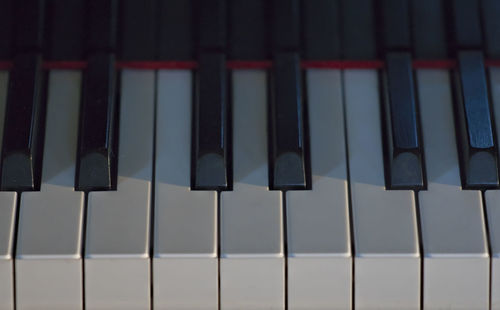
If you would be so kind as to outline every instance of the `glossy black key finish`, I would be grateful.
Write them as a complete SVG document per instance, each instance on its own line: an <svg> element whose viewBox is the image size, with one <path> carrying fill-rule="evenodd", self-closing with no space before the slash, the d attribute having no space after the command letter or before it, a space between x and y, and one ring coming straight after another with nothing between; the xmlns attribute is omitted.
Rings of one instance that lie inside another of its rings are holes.
<svg viewBox="0 0 500 310"><path fill-rule="evenodd" d="M48 47L47 56L50 60L79 60L83 59L84 47L85 0L47 0L46 12L47 16Z"/></svg>
<svg viewBox="0 0 500 310"><path fill-rule="evenodd" d="M227 32L226 28L227 18L227 7L226 0L196 0L197 17L198 27L198 50L211 51L222 51L226 48Z"/></svg>
<svg viewBox="0 0 500 310"><path fill-rule="evenodd" d="M381 27L383 47L383 51L396 50L408 50L411 46L410 19L410 0L382 0L381 2L380 15L379 15Z"/></svg>
<svg viewBox="0 0 500 310"><path fill-rule="evenodd" d="M10 73L5 118L3 144L1 159L1 190L24 191L38 190L40 186L45 120L45 80L41 65L42 59L40 53L27 53L18 55L14 59L14 66Z"/></svg>
<svg viewBox="0 0 500 310"><path fill-rule="evenodd" d="M117 155L117 117L115 60L113 54L101 53L88 58L88 66L84 74L83 93L80 115L78 151L76 174L76 189L85 191L104 190L109 190L116 187Z"/></svg>
<svg viewBox="0 0 500 310"><path fill-rule="evenodd" d="M497 59L500 58L500 1L496 0L483 0L481 1L484 38L485 50L488 57Z"/></svg>
<svg viewBox="0 0 500 310"><path fill-rule="evenodd" d="M275 56L270 86L269 141L270 162L269 166L270 188L277 190L306 189L310 184L308 157L308 151L306 145L306 129L304 111L304 98L299 58L297 53L283 53Z"/></svg>
<svg viewBox="0 0 500 310"><path fill-rule="evenodd" d="M384 125L384 150L386 163L386 184L388 189L420 189L425 186L423 165L422 146L420 134L418 111L415 95L411 58L409 53L397 52L399 53L389 53L386 58L385 87L383 105L384 116L385 120Z"/></svg>
<svg viewBox="0 0 500 310"><path fill-rule="evenodd" d="M226 190L231 187L231 180L230 149L228 145L229 140L229 118L227 76L225 62L225 56L221 53L205 53L199 57L199 68L196 75L193 111L192 163L192 189Z"/></svg>
<svg viewBox="0 0 500 310"><path fill-rule="evenodd" d="M119 0L86 0L86 50L88 54L101 51L113 51L117 48L118 18L119 13L118 8Z"/></svg>
<svg viewBox="0 0 500 310"><path fill-rule="evenodd" d="M192 60L194 57L194 46L195 48L193 19L192 0L162 0L157 3L159 12L158 29L158 60L176 60L180 61L187 60Z"/></svg>
<svg viewBox="0 0 500 310"><path fill-rule="evenodd" d="M300 46L300 29L301 25L300 20L300 0L272 0L272 9L271 7L272 14L271 18L272 24L272 39L274 52L296 51Z"/></svg>
<svg viewBox="0 0 500 310"><path fill-rule="evenodd" d="M339 0L318 0L314 1L302 1L302 22L303 28L302 33L303 57L307 60L329 60L340 59L341 53L341 34L340 27L341 25Z"/></svg>
<svg viewBox="0 0 500 310"><path fill-rule="evenodd" d="M343 58L350 60L364 60L375 59L377 56L377 50L375 30L375 24L374 5L373 0L341 0L342 18L342 40Z"/></svg>
<svg viewBox="0 0 500 310"><path fill-rule="evenodd" d="M121 14L120 41L121 45L120 54L122 60L154 60L156 55L156 34L157 26L156 22L157 8L157 0L121 0L120 5Z"/></svg>
<svg viewBox="0 0 500 310"><path fill-rule="evenodd" d="M413 45L415 57L421 59L445 59L447 56L447 43L445 27L444 0L412 0L412 5Z"/></svg>
<svg viewBox="0 0 500 310"><path fill-rule="evenodd" d="M15 44L17 52L36 51L42 51L44 40L44 34L45 0L24 0L22 1L14 1L15 7L15 17L14 21L15 29Z"/></svg>
<svg viewBox="0 0 500 310"><path fill-rule="evenodd" d="M459 71L457 75L455 109L456 113L457 139L461 164L462 180L464 188L477 188L481 189L498 186L498 167L497 148L491 109L489 102L485 69L482 53L478 51L463 51L458 54Z"/></svg>
<svg viewBox="0 0 500 310"><path fill-rule="evenodd" d="M233 0L228 2L229 8L229 22L231 26L229 29L229 58L237 60L261 60L269 58L269 39L267 34L269 26L269 0Z"/></svg>
<svg viewBox="0 0 500 310"><path fill-rule="evenodd" d="M449 18L451 22L449 31L452 35L455 50L475 48L481 48L482 40L480 16L480 0L450 0L451 7L448 12L452 15Z"/></svg>
<svg viewBox="0 0 500 310"><path fill-rule="evenodd" d="M13 43L14 27L13 4L14 0L0 0L0 60L10 59L12 55L13 51Z"/></svg>

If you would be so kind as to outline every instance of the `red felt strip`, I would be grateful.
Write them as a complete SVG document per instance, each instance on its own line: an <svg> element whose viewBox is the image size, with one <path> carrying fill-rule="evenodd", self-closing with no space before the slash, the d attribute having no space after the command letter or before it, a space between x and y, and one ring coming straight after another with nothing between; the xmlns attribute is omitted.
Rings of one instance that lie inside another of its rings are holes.
<svg viewBox="0 0 500 310"><path fill-rule="evenodd" d="M44 61L42 65L43 69L52 70L56 69L67 70L82 70L86 68L87 66L87 62L85 61Z"/></svg>

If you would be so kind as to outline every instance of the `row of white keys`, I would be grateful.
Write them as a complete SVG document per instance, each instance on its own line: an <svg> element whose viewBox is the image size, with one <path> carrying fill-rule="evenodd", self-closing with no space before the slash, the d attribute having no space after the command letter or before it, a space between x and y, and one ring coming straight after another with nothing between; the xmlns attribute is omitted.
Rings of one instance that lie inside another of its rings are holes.
<svg viewBox="0 0 500 310"><path fill-rule="evenodd" d="M355 258L354 263L354 301L356 309L420 309L420 264L415 201L413 192L404 190L398 191L385 191L380 115L378 75L375 70L345 70L344 75L345 103L347 130L347 141L350 171L352 216Z"/></svg>
<svg viewBox="0 0 500 310"><path fill-rule="evenodd" d="M218 270L217 247L217 193L213 191L190 191L190 164L192 89L192 73L186 70L176 71L158 71L156 145L154 235L154 250L153 271L154 309L218 309Z"/></svg>
<svg viewBox="0 0 500 310"><path fill-rule="evenodd" d="M288 254L288 309L350 309L352 297L351 287L352 279L352 261L350 245L349 216L347 189L347 180L341 71L337 70L308 70L306 74L307 83L312 181L312 191L288 191L286 195Z"/></svg>
<svg viewBox="0 0 500 310"><path fill-rule="evenodd" d="M285 261L283 248L282 195L280 191L268 191L267 140L266 127L267 115L266 71L234 70L232 74L233 104L233 136L234 180L233 191L221 192L220 212L220 309L284 309L285 287Z"/></svg>
<svg viewBox="0 0 500 310"><path fill-rule="evenodd" d="M10 310L14 308L13 267L13 261L14 233L16 213L16 206L17 196L15 192L0 192L0 309ZM9 75L7 71L0 71L0 148L2 144L4 115L6 103L8 80Z"/></svg>
<svg viewBox="0 0 500 310"><path fill-rule="evenodd" d="M74 190L78 117L79 111L81 76L80 71L50 71L49 82L46 125L41 188L39 192L26 192L21 194L15 270L16 274L16 309L82 309L83 303L81 243L84 201L84 193Z"/></svg>
<svg viewBox="0 0 500 310"><path fill-rule="evenodd" d="M423 267L423 308L428 309L488 309L489 297L489 259L481 195L480 191L462 190L461 187L453 118L453 110L449 72L445 70L418 70L417 77L423 134L425 159L427 170L428 190L419 192L419 201L424 262Z"/></svg>
<svg viewBox="0 0 500 310"><path fill-rule="evenodd" d="M487 215L489 230L489 237L491 253L491 309L496 310L500 309L500 190L487 190L485 194L486 211ZM489 68L490 80L490 86L493 102L493 106L494 118L496 123L497 139L500 137L500 68Z"/></svg>
<svg viewBox="0 0 500 310"><path fill-rule="evenodd" d="M121 91L117 191L89 192L88 200L87 223L85 253L85 293L87 309L150 309L150 261L149 256L150 212L152 180L155 85L155 72L151 70L123 70L121 74Z"/></svg>

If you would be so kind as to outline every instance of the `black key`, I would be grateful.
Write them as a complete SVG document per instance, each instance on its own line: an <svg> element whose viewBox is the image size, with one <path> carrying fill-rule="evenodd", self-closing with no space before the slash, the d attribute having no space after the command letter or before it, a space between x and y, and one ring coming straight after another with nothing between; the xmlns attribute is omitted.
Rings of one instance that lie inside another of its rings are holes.
<svg viewBox="0 0 500 310"><path fill-rule="evenodd" d="M121 59L126 60L154 60L156 53L156 33L157 27L156 23L157 7L157 0L121 0L121 28L120 32L121 38Z"/></svg>
<svg viewBox="0 0 500 310"><path fill-rule="evenodd" d="M282 53L275 56L270 89L271 93L269 121L270 159L269 171L270 179L270 188L277 190L306 189L310 184L310 171L308 161L308 154L306 146L306 129L304 111L304 102L299 58L297 53Z"/></svg>
<svg viewBox="0 0 500 310"><path fill-rule="evenodd" d="M481 48L482 41L480 17L480 12L479 7L480 1L476 0L451 0L451 14L450 21L451 19L450 31L453 35L455 51L456 50L467 48L467 49L474 48Z"/></svg>
<svg viewBox="0 0 500 310"><path fill-rule="evenodd" d="M272 10L272 17L273 37L272 35L273 49L275 52L296 51L300 45L300 4L299 0L272 0L273 5Z"/></svg>
<svg viewBox="0 0 500 310"><path fill-rule="evenodd" d="M342 44L343 52L343 58L351 60L363 60L376 59L377 55L376 54L377 50L376 43L375 28L374 5L373 0L341 0L342 16L343 25L342 26L342 36L343 40Z"/></svg>
<svg viewBox="0 0 500 310"><path fill-rule="evenodd" d="M494 133L491 108L489 102L487 84L482 53L478 51L463 51L458 54L459 71L457 75L455 108L457 124L457 141L461 163L462 179L463 187L468 188L481 189L498 186L498 170L497 147Z"/></svg>
<svg viewBox="0 0 500 310"><path fill-rule="evenodd" d="M482 15L484 35L485 46L485 50L488 57L497 59L500 58L500 40L497 38L500 38L500 1L496 0L482 0Z"/></svg>
<svg viewBox="0 0 500 310"><path fill-rule="evenodd" d="M269 58L269 39L267 35L269 26L268 11L268 0L233 0L229 2L230 15L229 42L229 58L239 60L260 60Z"/></svg>
<svg viewBox="0 0 500 310"><path fill-rule="evenodd" d="M409 0L382 0L381 13L380 15L382 27L381 31L382 33L382 39L384 43L384 51L405 50L409 50L411 46L410 21L410 14L409 7L410 5Z"/></svg>
<svg viewBox="0 0 500 310"><path fill-rule="evenodd" d="M193 111L192 163L192 189L199 189L220 190L231 189L231 173L229 139L229 119L227 77L224 53L203 53L199 59L199 67L196 78Z"/></svg>
<svg viewBox="0 0 500 310"><path fill-rule="evenodd" d="M115 60L113 54L103 53L98 53L88 59L88 64L84 78L82 103L80 115L78 154L76 173L76 188L83 191L104 190L114 189L116 185L117 157L117 117Z"/></svg>
<svg viewBox="0 0 500 310"><path fill-rule="evenodd" d="M13 51L12 43L13 39L14 18L13 13L13 0L0 0L0 60L10 59L12 55Z"/></svg>
<svg viewBox="0 0 500 310"><path fill-rule="evenodd" d="M415 94L411 58L409 53L400 52L396 53L388 53L386 60L385 85L383 108L385 121L383 126L384 136L384 142L386 165L386 184L388 189L421 189L425 186L424 175L421 137L417 105Z"/></svg>
<svg viewBox="0 0 500 310"><path fill-rule="evenodd" d="M119 0L87 0L87 20L86 27L87 31L86 36L86 43L87 53L89 54L93 52L104 51L110 52L116 50L117 44L118 7Z"/></svg>
<svg viewBox="0 0 500 310"><path fill-rule="evenodd" d="M49 36L49 43L47 57L52 60L79 60L83 59L84 45L84 24L85 0L47 0L47 25Z"/></svg>
<svg viewBox="0 0 500 310"><path fill-rule="evenodd" d="M302 1L303 31L303 54L305 59L310 60L325 60L340 59L341 53L340 9L338 0L317 0L315 1Z"/></svg>
<svg viewBox="0 0 500 310"><path fill-rule="evenodd" d="M14 59L14 66L10 73L5 118L3 144L1 159L1 190L24 191L39 190L40 186L45 120L45 80L42 68L42 59L39 53L18 54Z"/></svg>
<svg viewBox="0 0 500 310"><path fill-rule="evenodd" d="M215 51L223 51L226 47L226 31L227 15L226 0L196 0L197 4L198 38L198 50Z"/></svg>
<svg viewBox="0 0 500 310"><path fill-rule="evenodd" d="M41 51L43 47L44 36L45 32L44 33L45 1L43 0L25 0L21 1L14 1L15 5L15 18L14 22L15 28L15 44L17 52L34 51Z"/></svg>
<svg viewBox="0 0 500 310"><path fill-rule="evenodd" d="M194 30L192 25L193 19L192 0L162 0L157 2L160 16L158 23L159 27L158 52L158 58L162 60L180 60L178 61L190 60L194 58Z"/></svg>
<svg viewBox="0 0 500 310"><path fill-rule="evenodd" d="M416 58L425 59L442 59L447 57L447 43L445 27L444 4L442 0L412 0L413 40L413 45Z"/></svg>

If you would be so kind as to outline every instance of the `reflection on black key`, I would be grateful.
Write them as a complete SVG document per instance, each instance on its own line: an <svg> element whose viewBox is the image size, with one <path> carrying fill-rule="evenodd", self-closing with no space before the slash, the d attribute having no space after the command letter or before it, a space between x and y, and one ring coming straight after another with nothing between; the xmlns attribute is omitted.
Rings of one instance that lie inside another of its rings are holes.
<svg viewBox="0 0 500 310"><path fill-rule="evenodd" d="M190 60L194 58L194 40L193 36L194 28L192 24L193 19L192 8L192 0L164 0L158 1L159 19L158 24L159 28L158 49L158 58L162 60Z"/></svg>
<svg viewBox="0 0 500 310"><path fill-rule="evenodd" d="M343 55L345 59L359 59L364 60L371 59L375 59L377 50L376 45L375 27L374 6L373 0L342 0L341 4L342 12L342 39Z"/></svg>
<svg viewBox="0 0 500 310"><path fill-rule="evenodd" d="M299 0L272 0L273 4L272 10L273 36L272 35L273 48L275 52L286 51L295 51L299 48L300 40L300 5Z"/></svg>
<svg viewBox="0 0 500 310"><path fill-rule="evenodd" d="M480 48L482 43L480 16L479 4L481 2L477 0L451 0L451 26L450 32L454 34L454 41L455 49L472 48Z"/></svg>
<svg viewBox="0 0 500 310"><path fill-rule="evenodd" d="M10 59L13 51L12 43L13 39L14 20L13 11L13 2L16 0L0 0L0 60Z"/></svg>
<svg viewBox="0 0 500 310"><path fill-rule="evenodd" d="M325 60L340 59L341 52L340 45L341 40L340 21L340 9L338 1L326 0L318 0L314 1L302 1L303 31L303 38L304 58L308 60Z"/></svg>
<svg viewBox="0 0 500 310"><path fill-rule="evenodd" d="M87 7L86 26L86 45L88 53L103 51L114 51L117 45L118 6L119 0L86 0Z"/></svg>
<svg viewBox="0 0 500 310"><path fill-rule="evenodd" d="M193 113L192 174L192 189L199 189L224 190L231 186L230 167L230 150L228 146L229 136L228 106L227 83L225 57L222 53L205 53L199 57L199 69L196 76Z"/></svg>
<svg viewBox="0 0 500 310"><path fill-rule="evenodd" d="M41 55L37 53L18 54L14 59L14 66L10 73L4 129L3 146L1 160L1 190L21 191L38 190L40 186L43 149L45 110L45 95L44 74L41 67L42 62Z"/></svg>
<svg viewBox="0 0 500 310"><path fill-rule="evenodd" d="M17 52L41 50L43 46L44 34L44 22L45 0L24 0L22 1L14 1L15 5L15 44Z"/></svg>
<svg viewBox="0 0 500 310"><path fill-rule="evenodd" d="M308 154L306 148L304 107L300 66L299 58L297 53L283 53L275 56L270 88L271 93L269 121L270 125L270 163L269 167L270 181L270 188L278 190L301 189L306 189L310 183L309 176Z"/></svg>
<svg viewBox="0 0 500 310"><path fill-rule="evenodd" d="M88 58L88 66L84 78L82 103L80 115L80 119L76 181L76 189L85 191L114 189L116 185L117 131L116 77L115 72L115 60L113 54L101 53Z"/></svg>
<svg viewBox="0 0 500 310"><path fill-rule="evenodd" d="M197 0L197 4L198 14L197 18L198 24L198 48L202 50L223 50L226 46L226 4L226 0Z"/></svg>
<svg viewBox="0 0 500 310"><path fill-rule="evenodd" d="M424 187L424 179L422 155L422 145L420 136L419 123L411 62L411 58L409 53L388 53L386 61L386 68L385 93L386 97L383 103L385 122L384 131L385 135L384 140L386 163L386 181L388 189L420 189Z"/></svg>
<svg viewBox="0 0 500 310"><path fill-rule="evenodd" d="M486 52L488 57L497 59L500 58L500 1L496 0L482 0L482 15Z"/></svg>
<svg viewBox="0 0 500 310"><path fill-rule="evenodd" d="M382 0L382 12L381 17L383 26L382 30L385 50L396 50L407 49L411 47L410 25L409 0Z"/></svg>
<svg viewBox="0 0 500 310"><path fill-rule="evenodd" d="M495 140L487 87L486 77L482 53L478 51L464 51L458 53L459 69L457 77L456 90L457 88L456 101L457 135L461 165L463 186L466 188L482 188L494 187L498 185L498 170L497 147Z"/></svg>
<svg viewBox="0 0 500 310"><path fill-rule="evenodd" d="M121 0L121 27L120 31L121 39L121 60L154 60L156 52L156 31L157 27L156 22L157 4L157 0Z"/></svg>
<svg viewBox="0 0 500 310"><path fill-rule="evenodd" d="M445 28L445 17L443 12L444 6L443 0L414 0L412 3L413 37L415 56L421 59L442 59L446 58L447 52L447 44Z"/></svg>

